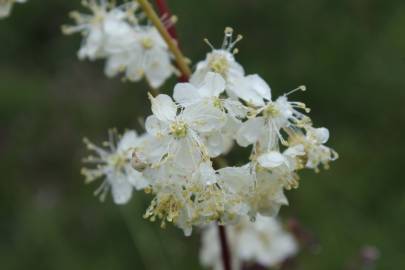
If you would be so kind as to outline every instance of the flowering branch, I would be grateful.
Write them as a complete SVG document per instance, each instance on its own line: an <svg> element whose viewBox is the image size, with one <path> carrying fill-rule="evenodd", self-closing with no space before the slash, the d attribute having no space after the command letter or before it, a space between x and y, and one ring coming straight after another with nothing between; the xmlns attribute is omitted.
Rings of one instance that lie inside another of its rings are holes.
<svg viewBox="0 0 405 270"><path fill-rule="evenodd" d="M188 77L191 75L191 71L188 65L185 60L185 58L180 50L177 45L177 44L168 31L164 26L160 19L152 7L148 0L138 0L139 5L141 6L146 15L161 35L167 44L170 50L173 54L176 60L178 67L180 71L183 75Z"/></svg>
<svg viewBox="0 0 405 270"><path fill-rule="evenodd" d="M152 114L145 119L146 133L138 135L134 130L126 131L121 137L115 132L109 133L109 141L99 147L87 140L85 142L89 150L94 153L83 161L92 165L84 167L82 171L87 183L103 178L102 183L95 193L102 201L110 191L116 204L126 204L131 198L134 190L142 190L154 196L144 215L150 221L160 220L163 229L168 221L181 228L186 236L190 236L194 227L212 225L215 230L213 235L222 249L221 256L214 255L221 261L205 260L209 265L224 265L224 270L230 270L233 265L255 259L266 267L281 261L285 256L269 261L267 256L241 258L241 254L252 254L240 250L234 242L235 230L229 226L226 232L224 225L233 224L237 221L240 228L252 226L262 232L262 227L256 220L280 230L276 221L271 221L271 216L276 216L281 206L289 203L283 191L299 187L299 170L307 168L317 171L322 164L327 169L330 162L338 158L338 154L332 149L324 145L329 137L329 131L324 127L316 128L308 114L309 110L304 103L289 99L293 92L307 90L301 86L274 99L270 86L257 74L247 74L242 66L234 59L238 50L235 46L242 38L241 34L234 37L232 28L227 27L224 32L224 39L220 48L215 48L209 41L205 40L211 48L205 59L197 63L195 70L192 75L188 64L179 47L172 24L165 22L170 13L164 0L156 0L161 14L160 18L148 0L134 0L118 6L109 1L85 0L82 4L91 11L91 15L75 12L70 13L76 25L62 27L65 34L82 33L84 37L78 55L80 59L106 59L105 72L107 76L112 77L125 72L125 79L135 82L145 78L152 88L159 88L177 70L172 66L175 57L180 82L189 79L193 83L179 82L174 86L172 96L162 94L150 96ZM253 150L242 166L229 166L219 158L230 152L234 144ZM295 250L295 244L288 240L289 255ZM234 255L231 265L230 244ZM259 233L252 238L262 237L264 233ZM271 249L267 246L253 248ZM217 229L214 222L221 224ZM274 247L282 246L275 242Z"/></svg>

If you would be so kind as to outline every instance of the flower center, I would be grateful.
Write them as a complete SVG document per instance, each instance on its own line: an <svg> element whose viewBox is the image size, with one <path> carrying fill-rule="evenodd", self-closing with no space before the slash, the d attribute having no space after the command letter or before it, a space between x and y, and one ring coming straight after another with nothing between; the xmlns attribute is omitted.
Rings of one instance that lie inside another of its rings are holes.
<svg viewBox="0 0 405 270"><path fill-rule="evenodd" d="M274 117L277 117L280 113L280 112L276 106L274 105L276 104L271 103L270 104L269 103L265 109L264 108L263 115L268 118Z"/></svg>
<svg viewBox="0 0 405 270"><path fill-rule="evenodd" d="M218 73L223 76L225 77L227 72L229 68L229 64L227 60L224 56L215 56L217 57L213 57L209 63L209 68L210 66L211 71Z"/></svg>
<svg viewBox="0 0 405 270"><path fill-rule="evenodd" d="M144 49L151 49L154 45L154 43L152 39L148 37L144 38L141 41L141 45L142 45Z"/></svg>
<svg viewBox="0 0 405 270"><path fill-rule="evenodd" d="M170 127L171 134L177 139L184 138L187 134L187 127L185 123L183 122L174 122Z"/></svg>
<svg viewBox="0 0 405 270"><path fill-rule="evenodd" d="M118 170L120 170L124 167L127 162L126 158L122 155L118 154L116 154L111 156L110 157L108 161L108 162Z"/></svg>
<svg viewBox="0 0 405 270"><path fill-rule="evenodd" d="M221 100L217 97L216 96L213 100L213 105L214 107L222 110L223 108Z"/></svg>

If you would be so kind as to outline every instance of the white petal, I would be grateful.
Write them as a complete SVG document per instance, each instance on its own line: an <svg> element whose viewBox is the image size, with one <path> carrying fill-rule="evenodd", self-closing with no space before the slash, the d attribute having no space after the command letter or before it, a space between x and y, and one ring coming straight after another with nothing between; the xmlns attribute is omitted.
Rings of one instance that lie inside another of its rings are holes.
<svg viewBox="0 0 405 270"><path fill-rule="evenodd" d="M156 97L152 97L150 94L150 97L152 105L152 111L153 113L159 120L169 122L174 120L176 116L177 108L176 104L173 102L170 96L162 94L161 94Z"/></svg>
<svg viewBox="0 0 405 270"><path fill-rule="evenodd" d="M172 139L170 136L163 136L155 137L151 136L143 140L139 144L135 151L137 158L142 162L146 163L155 164L161 161L161 160L168 151L168 146Z"/></svg>
<svg viewBox="0 0 405 270"><path fill-rule="evenodd" d="M129 80L134 81L138 81L142 79L145 72L143 64L142 66L143 61L143 57L141 53L137 51L133 52L131 52L131 54L128 58L127 66L126 71L126 76Z"/></svg>
<svg viewBox="0 0 405 270"><path fill-rule="evenodd" d="M206 138L206 142L205 145L208 151L209 156L213 158L219 156L221 153L222 155L226 149L227 151L227 143L224 142L223 137L220 131L218 132L213 132L209 134Z"/></svg>
<svg viewBox="0 0 405 270"><path fill-rule="evenodd" d="M269 100L271 100L271 90L269 86L259 75L255 74L254 75L250 75L246 76L246 77L250 83L252 90L254 90L258 95L264 99Z"/></svg>
<svg viewBox="0 0 405 270"><path fill-rule="evenodd" d="M248 120L242 124L239 130L236 135L236 139L238 144L243 147L245 147L258 141L263 131L265 123L265 121L263 117L256 117L258 118L253 118Z"/></svg>
<svg viewBox="0 0 405 270"><path fill-rule="evenodd" d="M125 69L127 65L128 61L128 55L124 53L119 53L121 54L114 54L108 57L106 62L105 69L104 68L105 73L108 77L112 77L116 75Z"/></svg>
<svg viewBox="0 0 405 270"><path fill-rule="evenodd" d="M302 144L298 144L300 145L297 145L290 147L285 150L283 154L286 156L294 157L298 156L305 155L304 146Z"/></svg>
<svg viewBox="0 0 405 270"><path fill-rule="evenodd" d="M128 130L130 131L126 131L119 142L117 147L117 151L127 151L127 150L135 147L137 142L137 136L136 131L132 130Z"/></svg>
<svg viewBox="0 0 405 270"><path fill-rule="evenodd" d="M167 134L168 130L168 124L165 122L158 119L155 115L152 115L148 117L145 122L145 128L148 133L153 136L157 137L162 136Z"/></svg>
<svg viewBox="0 0 405 270"><path fill-rule="evenodd" d="M208 99L203 101L192 105L194 106L189 106L185 108L181 116L183 120L191 126L195 130L199 132L203 132L204 133L213 131L221 128L225 125L226 121L226 114L220 110L214 107Z"/></svg>
<svg viewBox="0 0 405 270"><path fill-rule="evenodd" d="M101 52L100 52L102 44L104 39L104 35L100 28L98 27L94 27L90 30L89 34L85 40L85 44L80 49L78 54L80 59L83 59L87 57L92 60L100 56Z"/></svg>
<svg viewBox="0 0 405 270"><path fill-rule="evenodd" d="M201 164L195 174L194 172L193 178L194 178L199 181L205 185L211 185L217 182L217 176L214 169L213 170L211 162L204 162L202 163Z"/></svg>
<svg viewBox="0 0 405 270"><path fill-rule="evenodd" d="M199 101L200 99L201 101L201 97L196 87L190 83L177 83L174 88L173 97L175 101L184 106L186 106Z"/></svg>
<svg viewBox="0 0 405 270"><path fill-rule="evenodd" d="M189 172L195 171L198 167L201 162L201 154L200 150L196 146L195 144L190 138L186 137L175 141L172 146L171 152L173 156L173 158L176 162L176 168L184 173Z"/></svg>
<svg viewBox="0 0 405 270"><path fill-rule="evenodd" d="M146 59L149 59L149 62L145 66L145 74L149 84L153 88L158 88L170 77L173 72L173 69L170 63L170 59L168 54L166 51L158 50L152 50Z"/></svg>
<svg viewBox="0 0 405 270"><path fill-rule="evenodd" d="M136 46L136 34L129 24L122 20L117 18L113 18L110 15L104 22L104 32L106 36L106 40L104 46L104 48L108 54L119 53L125 51L134 46Z"/></svg>
<svg viewBox="0 0 405 270"><path fill-rule="evenodd" d="M226 109L229 115L235 118L237 118L241 119L245 118L248 112L248 108L246 107L240 102L236 100L226 99L224 102L224 106Z"/></svg>
<svg viewBox="0 0 405 270"><path fill-rule="evenodd" d="M144 177L142 173L137 171L131 167L129 165L126 169L126 170L128 177L128 181L135 189L140 190L146 188L149 184L148 180Z"/></svg>
<svg viewBox="0 0 405 270"><path fill-rule="evenodd" d="M127 181L125 177L117 177L119 178L115 178L110 181L112 192L113 199L116 204L126 204L130 199L132 195L133 186Z"/></svg>
<svg viewBox="0 0 405 270"><path fill-rule="evenodd" d="M326 143L328 141L329 137L329 130L327 128L321 127L322 128L318 128L314 129L314 133L318 141L322 144Z"/></svg>
<svg viewBox="0 0 405 270"><path fill-rule="evenodd" d="M287 161L285 157L280 153L276 151L271 151L271 152L264 154L263 154L258 157L258 161L261 166L267 168L274 168L279 166L283 164L287 164Z"/></svg>
<svg viewBox="0 0 405 270"><path fill-rule="evenodd" d="M226 186L230 191L234 192L238 192L247 191L249 187L253 182L253 178L250 173L249 167L248 166L244 166L242 167L226 167L219 170L218 171L221 181L223 181Z"/></svg>
<svg viewBox="0 0 405 270"><path fill-rule="evenodd" d="M259 96L253 91L251 91L251 86L250 88L249 81L245 78L247 77L243 77L241 78L237 78L234 83L232 88L230 90L239 98L243 100L256 106L264 106L265 103L264 103L263 99Z"/></svg>
<svg viewBox="0 0 405 270"><path fill-rule="evenodd" d="M228 61L228 62L230 65L227 76L227 80L228 82L233 80L236 78L243 77L245 74L245 72L243 68L239 63L235 61L233 55L232 57L233 61Z"/></svg>
<svg viewBox="0 0 405 270"><path fill-rule="evenodd" d="M198 63L197 64L196 71L191 75L190 82L191 83L196 86L197 86L201 85L204 80L206 74L208 69L206 66L206 61L202 61Z"/></svg>
<svg viewBox="0 0 405 270"><path fill-rule="evenodd" d="M282 205L288 205L288 201L284 193L282 188L279 189L274 193L272 195L266 203L267 204L262 205L261 210L260 208L260 213L266 216L272 217L273 216L277 216L278 213Z"/></svg>
<svg viewBox="0 0 405 270"><path fill-rule="evenodd" d="M224 91L225 87L225 81L222 77L222 76L216 73L212 72L208 72L204 79L203 83L202 84L199 89L200 92L202 96L207 97L217 97Z"/></svg>

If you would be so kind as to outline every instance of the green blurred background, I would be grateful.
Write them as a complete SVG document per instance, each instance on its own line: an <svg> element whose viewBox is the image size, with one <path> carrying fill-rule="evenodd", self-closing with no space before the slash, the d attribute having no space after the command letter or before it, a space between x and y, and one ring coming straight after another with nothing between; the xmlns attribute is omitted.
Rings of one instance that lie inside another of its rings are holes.
<svg viewBox="0 0 405 270"><path fill-rule="evenodd" d="M319 174L304 172L300 189L287 193L292 206L282 208L282 217L295 217L316 236L322 247L317 255L306 252L299 257L300 269L343 269L364 245L376 245L382 254L376 269L405 269L405 192L404 171L405 77L405 2L401 0L289 0L207 0L203 1L169 0L173 13L179 17L178 30L184 52L194 61L201 60L208 49L201 39L208 37L213 44L221 44L224 26L232 26L246 38L238 45L240 53L237 57L249 73L259 73L271 84L275 96L305 83L309 90L293 97L305 101L312 109L311 114L317 126L329 126L332 135L329 145L336 149L341 157L330 169ZM143 83L122 83L120 79L108 80L103 73L103 62L79 62L76 56L81 36L70 37L62 36L59 26L71 22L66 14L73 9L81 9L79 1L45 0L32 0L23 5L15 5L12 16L0 22L0 255L1 269L170 269L200 269L198 262L198 233L186 239L180 230L170 227L163 231L157 225L141 219L149 197L139 192L126 207L117 207L109 200L103 205L91 194L98 184L86 186L79 172L84 151L82 137L87 136L97 142L105 140L107 128L139 128L138 119L150 113L146 96L147 86ZM170 91L173 81L163 90Z"/></svg>

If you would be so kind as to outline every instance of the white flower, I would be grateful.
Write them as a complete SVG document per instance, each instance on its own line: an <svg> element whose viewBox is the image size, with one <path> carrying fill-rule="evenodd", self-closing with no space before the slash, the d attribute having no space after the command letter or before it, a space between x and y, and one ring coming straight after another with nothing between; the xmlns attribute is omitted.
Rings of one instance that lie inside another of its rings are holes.
<svg viewBox="0 0 405 270"><path fill-rule="evenodd" d="M90 0L82 2L84 6L91 10L92 15L83 14L75 11L70 13L70 16L75 20L77 25L73 26L63 26L62 30L66 34L70 34L78 32L82 33L84 37L78 55L80 59L88 58L92 60L99 58L106 57L108 52L105 50L109 48L109 52L125 47L132 43L133 43L134 37L132 28L129 22L132 18L129 14L137 9L137 5L135 2L118 7L114 7L109 1L101 0L98 2L95 0ZM112 48L113 44L119 48Z"/></svg>
<svg viewBox="0 0 405 270"><path fill-rule="evenodd" d="M0 19L3 18L7 17L11 13L12 7L14 3L23 3L27 1L25 0L0 0Z"/></svg>
<svg viewBox="0 0 405 270"><path fill-rule="evenodd" d="M206 106L206 104L202 103L187 107L177 113L178 109L176 105L169 96L160 94L155 98L151 96L152 108L153 115L148 117L145 124L147 132L159 139L162 146L161 161L168 159L174 159L180 168L187 169L196 169L201 161L208 159L208 155L207 150L198 134L201 133L208 133L216 129L220 129L224 124L222 111L212 106Z"/></svg>
<svg viewBox="0 0 405 270"><path fill-rule="evenodd" d="M171 63L171 55L166 44L158 32L155 27L149 25L145 26L140 26L136 12L139 6L135 1L129 2L117 7L108 1L104 0L90 0L83 3L92 11L93 15L88 15L75 12L71 12L71 17L75 20L77 25L73 26L63 26L63 32L67 34L79 32L84 35L83 42L78 54L80 59L88 58L92 60L99 58L107 58L105 72L107 76L112 77L120 73L125 71L126 78L132 81L138 81L145 77L152 88L156 88L160 87L166 79L173 75L174 69Z"/></svg>
<svg viewBox="0 0 405 270"><path fill-rule="evenodd" d="M225 90L225 80L218 74L212 72L208 72L205 76L204 80L198 85L194 85L190 83L177 83L174 89L173 97L178 103L184 107L188 107L197 103L206 102L211 102L211 105L220 108L222 103L219 97L221 93Z"/></svg>
<svg viewBox="0 0 405 270"><path fill-rule="evenodd" d="M296 254L298 250L298 244L290 233L284 230L277 219L257 215L255 222L251 222L248 218L243 218L239 224L226 227L226 231L231 251L231 256L233 269L240 270L245 263L257 264L266 267L274 267ZM214 223L203 230L202 239L202 246L200 250L200 260L203 265L207 267L211 267L215 270L223 270L221 252L218 236L218 228Z"/></svg>
<svg viewBox="0 0 405 270"><path fill-rule="evenodd" d="M248 103L254 106L264 106L266 101L271 100L271 90L267 83L258 75L254 74L255 75L249 75L244 77L240 77L236 79L235 86L231 89L234 95Z"/></svg>
<svg viewBox="0 0 405 270"><path fill-rule="evenodd" d="M233 94L231 89L234 87L237 79L244 76L244 69L235 59L233 54L237 52L237 48L232 52L231 52L237 42L243 38L239 34L235 41L233 38L233 29L228 27L225 30L225 35L223 43L221 49L215 49L206 39L205 41L209 44L212 49L212 52L208 53L205 60L198 63L195 71L191 77L190 82L198 86L204 80L207 73L210 72L214 72L221 75L225 79L226 83L226 89L229 95Z"/></svg>
<svg viewBox="0 0 405 270"><path fill-rule="evenodd" d="M148 186L148 182L141 172L134 169L131 165L132 150L139 144L139 138L135 131L127 131L117 142L116 140L114 131L110 131L110 140L104 144L110 148L106 149L96 146L86 139L85 142L89 150L93 151L98 155L97 157L89 156L85 161L89 163L97 164L97 168L83 168L82 171L86 178L87 183L92 182L99 178L106 178L95 194L100 195L100 199L104 200L109 189L111 188L113 199L116 204L124 204L128 202L132 195L133 188L139 190Z"/></svg>
<svg viewBox="0 0 405 270"><path fill-rule="evenodd" d="M319 165L323 165L326 169L329 168L329 162L338 159L338 153L332 149L324 145L329 139L329 130L323 127L319 128L309 127L305 127L306 134L300 133L296 133L291 139L291 144L294 145L298 144L303 146L306 154L307 161L305 165L307 168L314 169L317 173L319 170Z"/></svg>
<svg viewBox="0 0 405 270"><path fill-rule="evenodd" d="M241 124L241 121L233 117L228 114L227 119L225 125L221 129L205 134L201 134L201 137L207 149L209 156L212 158L216 157L220 155L227 154L231 150L234 145L234 137L238 130Z"/></svg>
<svg viewBox="0 0 405 270"><path fill-rule="evenodd" d="M259 236L267 226L274 226L264 216L276 216L283 205L289 205L283 190L298 187L298 171L306 167L317 170L320 163L327 167L329 162L337 158L337 153L323 144L329 139L328 129L312 127L311 119L300 111L310 112L303 103L288 100L287 95L306 88L302 86L272 100L271 90L267 83L258 75L245 76L243 68L236 62L231 51L239 38L232 40L232 29L226 28L223 49L213 49L205 61L199 63L190 83L179 83L174 86L173 97L163 94L153 97L149 94L152 113L145 121L146 134L138 138L134 132L127 132L118 143L109 141L110 150L99 148L88 142L88 147L96 152L99 157L91 157L87 160L97 163L99 167L83 170L88 182L103 176L105 181L96 193L103 199L111 186L114 201L121 204L129 201L133 188L142 189L154 196L143 217L152 221L159 219L163 228L169 221L184 231L185 235L190 235L194 226L202 226L215 222L226 225L242 223L234 233L239 235L235 243L237 255L233 263L237 266L246 261L255 261L266 266L271 266L282 260L287 252L274 250L275 245L283 247L283 241L278 242L274 239L264 241ZM92 38L87 37L83 55L94 57L102 56L107 58L106 75L113 76L125 71L128 80L138 81L144 76L152 87L159 87L172 73L171 56L166 45L156 29L150 26L139 26L136 18L121 9L111 9L102 2L99 6L92 0L90 5L95 13L102 13L101 22L85 17L87 21L78 21L78 31L101 33L103 38L92 43ZM252 145L248 163L239 167L226 167L218 156L229 153L235 141L244 148ZM211 267L222 267L215 259L211 259ZM258 222L253 225L246 220L255 220L257 216Z"/></svg>
<svg viewBox="0 0 405 270"><path fill-rule="evenodd" d="M238 144L244 147L258 142L261 151L265 151L277 150L279 146L278 142L279 140L284 144L288 144L280 132L281 129L291 128L292 131L295 128L300 128L310 124L311 122L310 118L296 109L303 109L309 112L304 103L288 101L287 97L288 93L278 98L273 102L271 99L270 89L264 81L258 76L252 76L249 79L256 88L255 95L250 97L246 101L258 107L253 109L251 113L254 117L249 119L241 125L240 129L236 137ZM301 90L305 90L305 87L302 86L292 91Z"/></svg>
<svg viewBox="0 0 405 270"><path fill-rule="evenodd" d="M283 185L286 189L297 188L299 179L298 175L296 172L296 170L304 168L302 164L301 159L305 154L303 145L296 145L285 150L282 154L277 151L270 151L266 153L260 155L257 160L262 167L270 170L272 176L281 181Z"/></svg>
<svg viewBox="0 0 405 270"><path fill-rule="evenodd" d="M205 76L203 81L196 85L191 83L179 83L175 86L173 96L178 103L184 107L192 106L201 103L210 103L207 105L213 106L221 110L225 113L226 112L232 117L239 119L246 117L248 110L248 108L238 101L222 98L219 96L225 91L226 83L222 76L213 72L208 72Z"/></svg>
<svg viewBox="0 0 405 270"><path fill-rule="evenodd" d="M210 157L215 157L228 151L233 146L233 138L235 133L239 127L240 123L239 118L244 118L249 110L237 100L233 100L221 98L220 95L224 92L225 86L225 81L218 73L208 72L202 82L196 86L190 83L178 83L174 89L174 99L181 105L186 108L192 106L214 107L222 113L223 128L215 131L204 134L200 134L206 144L208 151Z"/></svg>
<svg viewBox="0 0 405 270"><path fill-rule="evenodd" d="M125 70L126 79L127 78L132 81L138 81L145 77L152 88L158 88L173 74L174 69L171 63L171 55L166 44L156 29L151 26L147 26L143 27L137 27L132 36L134 40L131 44L124 49L116 53L112 53L108 57L106 65L105 72L110 77L114 76L120 72ZM112 48L108 50L112 52Z"/></svg>
<svg viewBox="0 0 405 270"><path fill-rule="evenodd" d="M250 209L249 216L254 217L258 213L267 216L276 216L279 211L281 206L288 205L288 201L284 193L283 186L284 188L284 183L277 178L276 176L265 170L261 170L256 167L255 178L255 188L247 199L249 201Z"/></svg>

